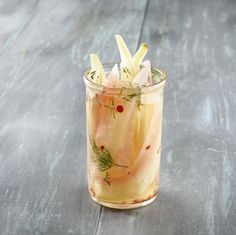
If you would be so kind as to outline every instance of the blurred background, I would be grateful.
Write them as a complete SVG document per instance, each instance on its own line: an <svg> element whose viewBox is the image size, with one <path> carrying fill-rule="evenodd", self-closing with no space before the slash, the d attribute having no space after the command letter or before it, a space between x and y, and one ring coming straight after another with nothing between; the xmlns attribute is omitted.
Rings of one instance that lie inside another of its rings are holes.
<svg viewBox="0 0 236 235"><path fill-rule="evenodd" d="M0 212L0 234L45 234L149 234L236 234L236 186L235 181L236 149L235 144L236 122L236 0L124 0L119 1L99 0L95 1L79 0L46 1L40 0L0 0ZM86 171L85 89L82 78L83 73L89 66L89 53L96 52L104 63L119 60L119 54L115 43L114 34L121 34L133 54L142 41L148 43L150 48L147 56L155 66L167 71L168 79L165 92L162 149L161 178L160 196L152 205L141 210L117 211L101 207L90 200L87 190Z"/></svg>

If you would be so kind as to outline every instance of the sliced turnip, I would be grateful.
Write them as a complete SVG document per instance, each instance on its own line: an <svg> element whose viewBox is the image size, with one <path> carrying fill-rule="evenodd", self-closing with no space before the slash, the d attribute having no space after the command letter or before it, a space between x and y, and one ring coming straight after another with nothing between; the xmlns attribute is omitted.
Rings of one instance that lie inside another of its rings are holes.
<svg viewBox="0 0 236 235"><path fill-rule="evenodd" d="M148 72L148 80L147 85L149 85L147 86L152 85L152 78L151 69L151 65L150 60L147 60L143 62L144 67Z"/></svg>
<svg viewBox="0 0 236 235"><path fill-rule="evenodd" d="M117 87L117 86L119 82L119 72L117 64L115 64L105 80L103 81L102 85L107 86L105 87L113 88Z"/></svg>
<svg viewBox="0 0 236 235"><path fill-rule="evenodd" d="M140 71L135 77L132 82L138 84L142 85L143 86L147 86L151 85L151 70L150 61L146 61L143 63L143 67Z"/></svg>

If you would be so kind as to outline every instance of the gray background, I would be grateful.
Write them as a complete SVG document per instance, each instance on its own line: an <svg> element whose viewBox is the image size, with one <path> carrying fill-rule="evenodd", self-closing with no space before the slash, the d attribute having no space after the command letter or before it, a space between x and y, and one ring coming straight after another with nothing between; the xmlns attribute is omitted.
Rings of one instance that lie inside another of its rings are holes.
<svg viewBox="0 0 236 235"><path fill-rule="evenodd" d="M236 149L235 145L236 119L236 0L154 0L98 1L76 0L51 1L35 0L0 0L0 234L39 235L50 235L79 234L98 235L143 234L148 235L161 234L224 234L231 235L236 234ZM145 208L127 211L119 211L105 208L98 205L89 198L86 186L86 169L85 92L82 76L83 71L89 66L89 53L95 52L99 54L103 62L119 60L118 52L113 35L118 33L124 37L133 54L141 41L150 44L149 57L155 65L167 71L169 78L165 92L160 195L154 203Z"/></svg>

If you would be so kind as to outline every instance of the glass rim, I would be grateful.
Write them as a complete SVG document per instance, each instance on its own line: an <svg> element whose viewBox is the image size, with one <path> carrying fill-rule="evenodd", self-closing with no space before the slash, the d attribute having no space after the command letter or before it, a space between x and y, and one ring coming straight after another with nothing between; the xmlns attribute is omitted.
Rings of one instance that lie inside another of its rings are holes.
<svg viewBox="0 0 236 235"><path fill-rule="evenodd" d="M155 71L161 79L158 82L148 86L146 86L134 83L133 84L138 86L132 87L125 87L126 91L131 91L135 90L140 89L147 92L154 89L154 90L163 86L164 86L165 82L166 82L167 78L166 72L153 66L151 66L151 69ZM120 91L121 88L119 87L115 87L113 88L107 87L101 84L96 83L92 81L88 78L88 75L90 71L90 67L89 69L86 69L83 75L83 78L86 86L88 85L89 87L94 89L97 90L102 90L116 91ZM112 62L108 63L105 63L103 64L105 72L106 72L106 70L105 68L109 67L111 68L116 64L120 65L120 62Z"/></svg>

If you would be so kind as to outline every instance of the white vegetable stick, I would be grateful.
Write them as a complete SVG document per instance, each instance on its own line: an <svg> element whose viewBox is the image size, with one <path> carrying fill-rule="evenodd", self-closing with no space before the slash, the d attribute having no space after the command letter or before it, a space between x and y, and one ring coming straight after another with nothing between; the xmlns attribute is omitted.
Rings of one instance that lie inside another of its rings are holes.
<svg viewBox="0 0 236 235"><path fill-rule="evenodd" d="M125 63L126 64L131 64L131 65L133 64L133 60L129 50L125 42L121 36L119 35L115 35L116 41L120 52L121 62Z"/></svg>
<svg viewBox="0 0 236 235"><path fill-rule="evenodd" d="M142 43L135 55L134 54L133 61L134 65L136 65L138 66L142 63L143 59L148 51L148 45L146 43Z"/></svg>
<svg viewBox="0 0 236 235"><path fill-rule="evenodd" d="M91 71L95 71L94 80L95 82L101 84L105 79L105 73L103 67L103 66L100 60L96 54L90 54L91 67Z"/></svg>
<svg viewBox="0 0 236 235"><path fill-rule="evenodd" d="M135 72L135 67L133 61L133 59L127 46L123 39L120 35L115 35L116 41L119 49L121 60L121 80L124 80L131 81L133 76L134 76Z"/></svg>

